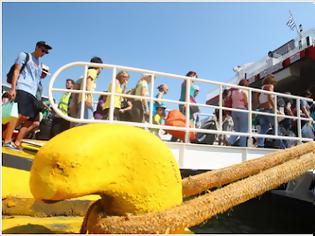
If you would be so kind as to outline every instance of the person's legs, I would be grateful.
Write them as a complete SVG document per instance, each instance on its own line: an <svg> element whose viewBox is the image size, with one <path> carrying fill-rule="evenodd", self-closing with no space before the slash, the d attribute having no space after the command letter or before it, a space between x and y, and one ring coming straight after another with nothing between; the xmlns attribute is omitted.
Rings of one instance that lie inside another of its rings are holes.
<svg viewBox="0 0 315 236"><path fill-rule="evenodd" d="M87 107L86 105L84 112L84 118L86 119L90 119L88 120L94 119L93 114L94 112L93 107Z"/></svg>
<svg viewBox="0 0 315 236"><path fill-rule="evenodd" d="M244 112L239 112L238 115L239 126L240 132L247 133L248 131L248 114ZM240 146L242 147L246 147L247 145L247 136L240 136Z"/></svg>
<svg viewBox="0 0 315 236"><path fill-rule="evenodd" d="M12 136L15 128L22 122L26 121L29 118L24 116L23 117L20 113L18 119L11 120L13 121L8 122L7 127L5 133L4 140L4 144L9 143L12 141Z"/></svg>
<svg viewBox="0 0 315 236"><path fill-rule="evenodd" d="M275 123L271 123L273 119L274 120L272 116L268 116L263 115L259 116L259 123L261 127L259 134L266 134L270 127L271 129L272 125L273 124ZM265 138L258 138L258 146L260 147L264 147ZM264 110L263 112L268 112L268 110Z"/></svg>
<svg viewBox="0 0 315 236"><path fill-rule="evenodd" d="M239 132L240 130L238 112L232 111L232 114L231 114L234 124L234 131ZM228 143L231 145L233 145L237 139L239 137L235 135L231 135L228 140Z"/></svg>
<svg viewBox="0 0 315 236"><path fill-rule="evenodd" d="M112 115L114 115L113 119L116 120L120 120L120 117L119 108L115 108L114 110L114 114Z"/></svg>
<svg viewBox="0 0 315 236"><path fill-rule="evenodd" d="M29 118L34 119L36 115L37 109L37 100L33 95L21 90L16 90L16 95L15 102L17 102L18 106L18 111L19 115L18 119L16 119L8 123L8 126L5 135L4 140L4 144L6 144L11 143L14 130L20 123L26 122Z"/></svg>
<svg viewBox="0 0 315 236"><path fill-rule="evenodd" d="M38 122L34 121L29 121L29 120L25 122L24 123L18 134L16 139L14 143L17 147L20 147L21 146L21 142L24 137L32 130L37 127L38 127Z"/></svg>
<svg viewBox="0 0 315 236"><path fill-rule="evenodd" d="M135 122L143 122L143 111L142 102L140 101L136 101L133 103L132 114L132 121Z"/></svg>

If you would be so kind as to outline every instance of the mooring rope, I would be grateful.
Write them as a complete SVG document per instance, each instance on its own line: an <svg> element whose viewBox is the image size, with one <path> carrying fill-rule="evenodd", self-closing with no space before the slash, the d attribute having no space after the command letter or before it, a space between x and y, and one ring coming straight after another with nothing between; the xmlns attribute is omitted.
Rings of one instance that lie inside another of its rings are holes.
<svg viewBox="0 0 315 236"><path fill-rule="evenodd" d="M113 233L117 234L134 233L158 233L175 232L179 230L197 225L217 214L222 213L230 208L275 188L280 185L296 178L311 169L315 169L315 152L310 152L295 159L290 160L284 163L263 171L257 174L231 184L212 192L206 194L185 202L179 206L160 212L129 216L104 216L102 212L93 212L94 216L93 219L97 219L97 222L90 222L89 224L91 227L87 229L88 233ZM104 217L94 217L99 215ZM92 209L100 209L103 207L97 208Z"/></svg>
<svg viewBox="0 0 315 236"><path fill-rule="evenodd" d="M183 197L188 197L196 195L201 193L209 189L217 187L221 187L227 184L252 175L259 173L259 172L280 164L315 150L315 142L308 142L308 143L301 145L296 146L289 149L283 150L268 154L262 157L252 160L247 161L221 169L209 171L204 173L188 177L183 179L182 183L183 189Z"/></svg>

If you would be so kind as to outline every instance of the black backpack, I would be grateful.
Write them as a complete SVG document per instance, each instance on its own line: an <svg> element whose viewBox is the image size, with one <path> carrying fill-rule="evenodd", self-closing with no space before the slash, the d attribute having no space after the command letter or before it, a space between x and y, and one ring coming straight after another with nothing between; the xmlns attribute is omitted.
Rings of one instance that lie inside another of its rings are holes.
<svg viewBox="0 0 315 236"><path fill-rule="evenodd" d="M13 74L15 66L15 64L13 64L10 69L8 73L7 74L7 83L11 84L12 82ZM29 60L29 55L28 53L24 53L26 54L26 58L25 61L22 66L20 70L20 74L24 69Z"/></svg>

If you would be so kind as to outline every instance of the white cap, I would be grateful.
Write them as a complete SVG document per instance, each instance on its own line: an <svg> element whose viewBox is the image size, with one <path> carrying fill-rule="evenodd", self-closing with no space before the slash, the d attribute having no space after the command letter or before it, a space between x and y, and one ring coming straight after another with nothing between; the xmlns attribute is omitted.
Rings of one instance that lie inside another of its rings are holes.
<svg viewBox="0 0 315 236"><path fill-rule="evenodd" d="M193 85L193 88L198 91L200 91L199 86L197 85Z"/></svg>

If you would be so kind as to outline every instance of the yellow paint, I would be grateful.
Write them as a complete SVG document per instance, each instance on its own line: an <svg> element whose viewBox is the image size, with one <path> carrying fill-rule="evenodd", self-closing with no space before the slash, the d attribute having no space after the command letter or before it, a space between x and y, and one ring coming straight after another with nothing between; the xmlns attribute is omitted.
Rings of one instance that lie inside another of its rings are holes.
<svg viewBox="0 0 315 236"><path fill-rule="evenodd" d="M11 197L24 198L33 198L33 195L31 193L29 186L30 173L31 172L18 169L7 167L2 167L2 199L11 196ZM87 195L89 196L85 196L78 198L74 199L76 200L98 200L100 197L97 195Z"/></svg>
<svg viewBox="0 0 315 236"><path fill-rule="evenodd" d="M21 145L24 149L32 151L38 151L40 148L41 147L30 144L26 143L22 143Z"/></svg>
<svg viewBox="0 0 315 236"><path fill-rule="evenodd" d="M28 139L24 139L23 138L22 143L26 143L31 144L36 146L40 146L41 147L47 143L47 141L45 140L40 140Z"/></svg>
<svg viewBox="0 0 315 236"><path fill-rule="evenodd" d="M13 155L18 157L27 158L33 159L35 155L33 152L29 152L14 150L4 147L2 147L2 151L3 153Z"/></svg>
<svg viewBox="0 0 315 236"><path fill-rule="evenodd" d="M50 217L42 218L38 217L20 216L15 216L11 218L2 218L2 233L21 233L25 234L30 233L39 233L43 234L52 233L57 233L61 234L66 233L79 233L83 217Z"/></svg>
<svg viewBox="0 0 315 236"><path fill-rule="evenodd" d="M6 167L2 167L2 198L5 198L9 196L23 198L32 198L32 195L29 188L29 179L30 173L27 171L12 168Z"/></svg>
<svg viewBox="0 0 315 236"><path fill-rule="evenodd" d="M103 196L106 213L113 214L140 213L163 210L178 205L182 203L182 188L180 172L176 160L167 145L154 135L142 129L126 125L108 124L89 124L70 129L58 135L45 144L36 155L32 166L30 182L31 191L35 199L56 200L62 200L85 195L98 193Z"/></svg>

